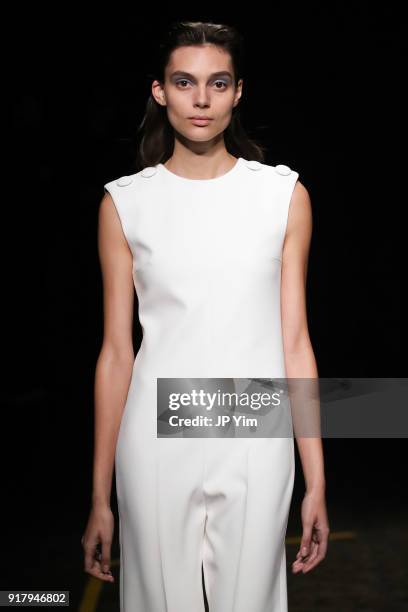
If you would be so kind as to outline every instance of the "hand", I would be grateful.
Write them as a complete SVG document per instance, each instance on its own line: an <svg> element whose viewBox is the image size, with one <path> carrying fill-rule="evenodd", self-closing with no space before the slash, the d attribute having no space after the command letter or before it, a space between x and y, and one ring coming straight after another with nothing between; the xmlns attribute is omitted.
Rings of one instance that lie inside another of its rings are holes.
<svg viewBox="0 0 408 612"><path fill-rule="evenodd" d="M299 551L296 556L296 560L292 564L292 572L297 573L301 570L303 574L309 571L317 565L326 555L329 532L330 532L327 515L324 493L321 491L311 491L306 493L302 502L301 514L303 527L303 533L300 545Z"/></svg>
<svg viewBox="0 0 408 612"><path fill-rule="evenodd" d="M84 571L95 577L107 582L114 582L114 578L110 570L111 542L112 544L114 525L114 517L112 511L108 506L93 506L90 515L85 532L81 539L81 543L85 552L84 567Z"/></svg>

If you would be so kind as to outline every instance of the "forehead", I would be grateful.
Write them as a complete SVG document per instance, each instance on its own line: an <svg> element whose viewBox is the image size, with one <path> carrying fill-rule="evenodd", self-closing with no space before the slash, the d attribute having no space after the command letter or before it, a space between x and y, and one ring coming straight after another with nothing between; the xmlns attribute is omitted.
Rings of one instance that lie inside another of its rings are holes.
<svg viewBox="0 0 408 612"><path fill-rule="evenodd" d="M229 72L232 77L232 63L229 53L223 49L212 44L207 44L203 45L195 45L178 47L171 53L166 70L171 77L175 71L189 73L198 76L213 73Z"/></svg>

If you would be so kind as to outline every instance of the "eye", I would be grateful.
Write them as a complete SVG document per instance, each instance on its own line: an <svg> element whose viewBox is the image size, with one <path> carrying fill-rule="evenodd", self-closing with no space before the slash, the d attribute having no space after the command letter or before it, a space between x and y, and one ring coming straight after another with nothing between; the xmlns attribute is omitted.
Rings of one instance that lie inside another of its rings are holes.
<svg viewBox="0 0 408 612"><path fill-rule="evenodd" d="M179 84L183 82L186 83L190 82L186 79L181 79L177 81L176 80L176 84Z"/></svg>
<svg viewBox="0 0 408 612"><path fill-rule="evenodd" d="M176 81L176 85L180 85L182 83L189 83L189 80L187 79L180 79ZM223 81L219 80L218 80L213 83L217 84L217 83L222 85L222 86L226 88L229 85ZM216 89L221 89L220 87L216 87ZM181 88L185 88L183 85Z"/></svg>

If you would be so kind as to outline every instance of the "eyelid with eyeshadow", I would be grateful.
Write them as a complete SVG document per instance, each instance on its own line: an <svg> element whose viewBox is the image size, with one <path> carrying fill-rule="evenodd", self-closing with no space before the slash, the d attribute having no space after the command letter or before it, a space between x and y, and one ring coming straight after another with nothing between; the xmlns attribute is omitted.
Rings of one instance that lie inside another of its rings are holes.
<svg viewBox="0 0 408 612"><path fill-rule="evenodd" d="M228 86L229 82L222 79L215 79L214 83L221 82L226 86ZM180 81L184 81L191 82L189 78L183 77L185 78L178 78L175 82L177 85Z"/></svg>

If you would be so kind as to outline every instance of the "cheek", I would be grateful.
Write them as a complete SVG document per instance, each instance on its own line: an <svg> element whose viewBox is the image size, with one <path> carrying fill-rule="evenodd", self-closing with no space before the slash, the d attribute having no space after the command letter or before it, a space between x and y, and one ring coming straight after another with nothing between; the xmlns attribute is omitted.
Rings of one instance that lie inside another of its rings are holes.
<svg viewBox="0 0 408 612"><path fill-rule="evenodd" d="M214 110L216 115L220 121L225 121L223 120L228 119L231 114L232 110L233 100L233 96L224 95L222 98L223 99L215 97L212 102L212 107Z"/></svg>
<svg viewBox="0 0 408 612"><path fill-rule="evenodd" d="M191 100L187 93L177 95L177 92L173 92L170 96L167 96L167 103L169 111L174 117L179 116L184 117L187 109L191 109Z"/></svg>
<svg viewBox="0 0 408 612"><path fill-rule="evenodd" d="M217 123L220 124L224 125L229 123L231 119L231 117L232 109L230 104L226 105L222 105L224 106L218 110L217 115Z"/></svg>

